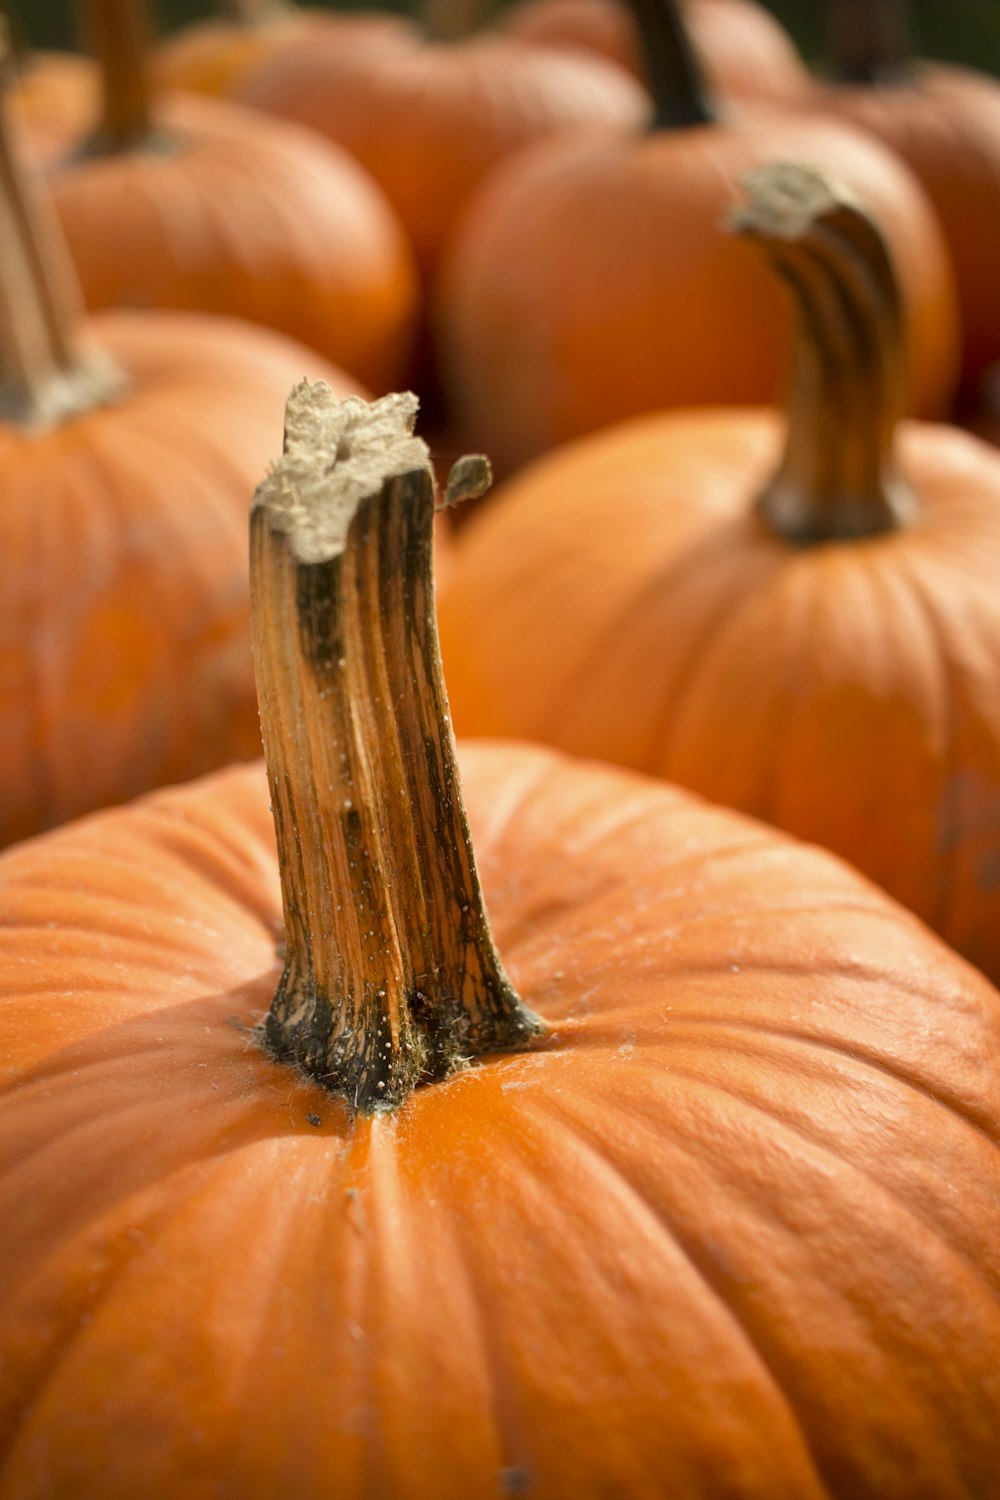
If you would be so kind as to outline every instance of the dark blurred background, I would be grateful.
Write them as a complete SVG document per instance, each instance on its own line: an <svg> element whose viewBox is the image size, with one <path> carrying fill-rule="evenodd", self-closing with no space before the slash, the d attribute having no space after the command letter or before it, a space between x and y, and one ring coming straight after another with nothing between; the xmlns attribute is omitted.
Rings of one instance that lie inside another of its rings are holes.
<svg viewBox="0 0 1000 1500"><path fill-rule="evenodd" d="M1000 73L1000 0L913 0L914 23L923 55L965 62ZM6 0L2 8L17 18L18 30L38 46L68 47L73 45L72 0ZM806 56L816 58L822 49L824 0L765 0L770 10L790 29ZM214 13L213 0L160 0L156 7L164 28ZM413 11L417 5L401 0L387 8ZM338 7L328 0L328 8L352 8L344 3ZM312 5L323 5L325 0L309 0Z"/></svg>

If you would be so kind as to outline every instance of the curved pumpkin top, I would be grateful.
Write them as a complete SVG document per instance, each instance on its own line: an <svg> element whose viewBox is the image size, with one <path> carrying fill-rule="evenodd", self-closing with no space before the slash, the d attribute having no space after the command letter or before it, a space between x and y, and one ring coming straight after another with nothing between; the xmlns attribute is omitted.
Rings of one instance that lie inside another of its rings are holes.
<svg viewBox="0 0 1000 1500"><path fill-rule="evenodd" d="M120 313L95 319L91 330L127 378L127 389L112 404L40 434L0 424L0 554L4 559L0 696L6 706L0 727L0 845L160 784L196 775L230 759L260 753L248 636L245 521L246 493L276 445L275 404L309 366L346 395L354 383L305 349L271 333L208 317Z"/></svg>
<svg viewBox="0 0 1000 1500"><path fill-rule="evenodd" d="M31 129L37 111L36 145L45 162L55 203L72 251L88 307L134 306L209 312L248 319L306 343L377 390L395 383L407 364L413 343L418 299L415 271L403 234L375 183L348 155L293 128L262 121L231 105L181 96L146 99L143 118L127 126L119 145L107 138L118 126L105 98L103 137L90 141L97 121L91 80L66 97L60 112L30 93L19 101L21 117ZM142 67L141 51L127 51L125 76ZM121 93L113 69L108 74L107 95ZM130 33L112 30L113 51ZM110 20L117 16L122 0L112 0Z"/></svg>
<svg viewBox="0 0 1000 1500"><path fill-rule="evenodd" d="M809 74L788 35L766 9L752 0L687 0L683 12L698 61L710 92L721 100L751 101L791 99L808 86ZM502 13L499 23L504 31L538 45L582 47L622 66L641 82L647 82L646 68L634 22L625 0L522 0Z"/></svg>
<svg viewBox="0 0 1000 1500"><path fill-rule="evenodd" d="M551 1500L603 1494L774 1497L978 1495L996 1469L1000 1306L998 996L915 923L835 861L643 779L523 748L478 746L461 755L467 802L497 938L512 979L552 1028L541 1050L496 1058L413 1094L399 1115L351 1118L344 1104L256 1050L249 1035L276 984L281 917L267 787L258 768L231 771L23 847L0 862L0 973L9 1086L0 1103L0 1263L7 1292L0 1315L2 1475L11 1496L40 1487L114 1500L137 1492L162 1500L197 1482L225 1500L262 1500L291 1484L313 1494L492 1497L530 1483Z"/></svg>
<svg viewBox="0 0 1000 1500"><path fill-rule="evenodd" d="M746 224L796 289L803 311L782 461L776 465L780 423L773 415L714 412L649 418L557 453L524 474L460 540L442 610L442 629L458 724L462 732L525 735L664 775L844 853L994 975L1000 975L997 881L1000 857L1000 605L994 585L1000 560L1000 467L996 455L952 428L913 425L894 432L900 401L899 299L885 251L866 215L799 167L761 172Z"/></svg>
<svg viewBox="0 0 1000 1500"><path fill-rule="evenodd" d="M226 6L234 12L231 16L193 22L162 38L153 50L151 63L157 82L164 87L222 96L233 94L250 72L304 36L336 36L338 45L377 43L381 37L392 32L412 29L412 23L403 17L373 11L340 13L293 6L282 0L279 4Z"/></svg>
<svg viewBox="0 0 1000 1500"><path fill-rule="evenodd" d="M237 92L245 103L309 126L352 152L379 182L407 230L423 270L430 273L473 189L507 156L537 139L568 131L600 136L630 131L648 118L648 96L634 83L602 60L571 53L543 52L511 38L486 34L444 44L399 33L386 37L378 49L341 48L335 37L310 36L254 72Z"/></svg>
<svg viewBox="0 0 1000 1500"><path fill-rule="evenodd" d="M898 269L907 311L908 371L911 405L920 412L941 412L952 389L957 344L951 281L942 240L918 184L889 152L840 123L758 112L730 125L719 123L602 142L567 140L542 144L498 173L473 203L442 270L437 307L441 354L452 403L471 439L488 450L503 473L559 443L643 411L696 404L754 404L777 398L791 346L791 316L785 295L751 248L725 232L725 215L739 200L743 175L791 152L848 186L881 223Z"/></svg>
<svg viewBox="0 0 1000 1500"><path fill-rule="evenodd" d="M534 1488L554 1500L610 1494L774 1497L977 1495L996 1471L1000 1354L1000 994L837 861L640 778L526 748L478 746L463 754L468 840L437 660L429 570L432 491L426 450L397 425L414 403L398 397L369 410L297 392L288 413L284 454L253 505L254 631L268 772L236 769L30 843L0 859L0 981L10 1085L0 1098L0 1442L6 1490L165 1500L195 1485L226 1500L278 1493L491 1496ZM464 1017L477 1058L415 1053L425 1084L370 1109L410 1044ZM478 1044L507 1018L507 1051ZM309 1076L274 1059L285 1042Z"/></svg>

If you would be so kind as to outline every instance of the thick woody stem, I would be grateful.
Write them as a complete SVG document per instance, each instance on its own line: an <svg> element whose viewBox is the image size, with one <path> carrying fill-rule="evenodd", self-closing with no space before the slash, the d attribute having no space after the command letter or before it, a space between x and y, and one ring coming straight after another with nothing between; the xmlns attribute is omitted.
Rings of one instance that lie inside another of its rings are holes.
<svg viewBox="0 0 1000 1500"><path fill-rule="evenodd" d="M714 123L716 116L709 100L688 33L676 0L628 0L640 35L642 52L654 101L653 130L674 130Z"/></svg>
<svg viewBox="0 0 1000 1500"><path fill-rule="evenodd" d="M426 446L412 436L416 398L394 395L370 405L354 397L338 403L327 387L302 385L293 392L287 408L285 454L256 493L251 523L251 577L254 649L263 736L278 846L285 925L285 968L260 1038L270 1055L298 1066L361 1112L398 1108L418 1083L443 1078L483 1053L523 1046L543 1028L513 991L493 944L463 807L438 650L432 584L433 483Z"/></svg>
<svg viewBox="0 0 1000 1500"><path fill-rule="evenodd" d="M911 28L908 0L828 0L829 51L835 76L847 82L870 83L888 82L908 75L911 59Z"/></svg>
<svg viewBox="0 0 1000 1500"><path fill-rule="evenodd" d="M247 30L262 30L273 24L283 22L295 13L297 7L289 0L222 0L221 8L233 23Z"/></svg>
<svg viewBox="0 0 1000 1500"><path fill-rule="evenodd" d="M782 164L755 173L746 181L750 205L736 215L736 228L759 243L777 271L787 280L797 303L798 317L785 453L778 472L759 499L759 510L770 528L788 540L802 544L871 536L905 525L917 512L917 498L896 468L893 433L905 407L904 338L901 296L886 247L874 223L850 197L807 166Z"/></svg>
<svg viewBox="0 0 1000 1500"><path fill-rule="evenodd" d="M83 149L83 155L110 155L144 146L156 139L152 113L152 91L148 60L151 37L151 25L145 0L78 0L81 10L81 30L101 74L101 114L96 128Z"/></svg>
<svg viewBox="0 0 1000 1500"><path fill-rule="evenodd" d="M5 99L9 64L3 54L4 41L0 35L0 297L0 419L31 429L46 428L101 404L120 393L124 381L104 354L89 345L81 332L83 321L82 303L66 249L46 202L30 187L12 140Z"/></svg>

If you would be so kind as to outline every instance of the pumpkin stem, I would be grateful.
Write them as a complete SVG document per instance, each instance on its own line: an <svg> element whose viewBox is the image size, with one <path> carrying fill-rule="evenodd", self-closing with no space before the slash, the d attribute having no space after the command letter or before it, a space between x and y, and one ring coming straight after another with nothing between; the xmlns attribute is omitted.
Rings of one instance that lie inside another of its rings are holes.
<svg viewBox="0 0 1000 1500"><path fill-rule="evenodd" d="M422 0L420 7L420 22L428 37L434 41L445 43L465 40L477 30L482 20L484 9L483 0Z"/></svg>
<svg viewBox="0 0 1000 1500"><path fill-rule="evenodd" d="M222 0L221 7L233 23L247 30L263 30L271 25L284 21L296 11L297 7L289 0Z"/></svg>
<svg viewBox="0 0 1000 1500"><path fill-rule="evenodd" d="M109 360L77 333L83 322L82 304L71 263L47 204L30 188L11 136L6 94L11 69L5 34L0 30L0 418L26 428L45 428L106 402L121 390L122 377Z"/></svg>
<svg viewBox="0 0 1000 1500"><path fill-rule="evenodd" d="M904 336L901 296L884 241L871 219L850 197L811 168L783 163L752 174L746 182L750 203L736 215L736 228L760 243L774 267L790 283L799 311L791 389L787 404L788 426L784 458L774 479L759 498L758 509L769 526L788 541L807 543L871 536L905 525L917 512L916 496L897 470L894 454L894 429L904 410Z"/></svg>
<svg viewBox="0 0 1000 1500"><path fill-rule="evenodd" d="M152 117L152 85L148 60L151 37L151 24L145 0L82 0L81 29L100 72L102 83L100 116L96 129L80 150L80 156L101 156L117 154L156 144L158 140Z"/></svg>
<svg viewBox="0 0 1000 1500"><path fill-rule="evenodd" d="M654 102L653 130L674 130L714 123L716 115L709 101L699 66L676 0L628 0L639 31L642 51Z"/></svg>
<svg viewBox="0 0 1000 1500"><path fill-rule="evenodd" d="M835 76L847 82L874 84L894 81L909 76L912 48L909 7L905 0L830 0L828 19L829 51Z"/></svg>
<svg viewBox="0 0 1000 1500"><path fill-rule="evenodd" d="M278 847L285 926L285 969L258 1038L271 1057L294 1063L363 1113L398 1108L418 1083L446 1077L481 1053L523 1046L543 1029L512 989L494 946L480 888L462 799L438 648L432 584L433 483L427 447L412 435L417 398L395 394L369 405L356 397L337 402L327 386L302 383L287 403L284 455L256 493L251 520L251 584L254 652L263 736Z"/></svg>

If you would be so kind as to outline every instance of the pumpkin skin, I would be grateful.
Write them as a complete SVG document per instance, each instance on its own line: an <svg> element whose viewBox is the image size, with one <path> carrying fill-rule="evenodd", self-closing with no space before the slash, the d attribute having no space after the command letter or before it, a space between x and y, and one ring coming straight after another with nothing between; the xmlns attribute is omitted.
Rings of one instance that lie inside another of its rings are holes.
<svg viewBox="0 0 1000 1500"><path fill-rule="evenodd" d="M80 159L74 156L92 126L93 83L67 93L62 110L35 108L31 94L14 103L46 168L48 185L71 250L87 305L92 311L119 306L207 312L250 320L307 344L376 391L397 383L407 366L414 343L419 300L415 268L402 231L373 181L345 154L297 129L266 123L231 105L186 96L160 98L155 107L156 128L175 144L165 149L135 149Z"/></svg>
<svg viewBox="0 0 1000 1500"><path fill-rule="evenodd" d="M121 313L94 319L90 330L132 382L116 401L42 432L0 423L0 545L4 574L0 635L0 843L7 843L97 807L260 751L249 644L246 569L246 497L281 435L274 413L305 366L319 371L344 394L356 389L354 382L299 346L264 331L209 317Z"/></svg>
<svg viewBox="0 0 1000 1500"><path fill-rule="evenodd" d="M502 1056L413 1095L398 1115L351 1119L344 1105L255 1050L243 1028L271 999L280 911L267 790L259 768L240 768L34 841L0 860L5 917L0 968L9 1086L0 1100L4 1500L37 1495L172 1500L180 1493L266 1500L290 1486L307 1495L480 1500L529 1488L551 1500L610 1495L968 1500L988 1494L1000 1457L1000 1196L997 993L903 913L836 861L643 779L525 749L478 746L463 752L463 779L494 926L512 976L555 1028L537 1052Z"/></svg>
<svg viewBox="0 0 1000 1500"><path fill-rule="evenodd" d="M873 133L904 159L927 193L943 232L954 270L962 325L962 373L964 390L972 396L987 367L1000 358L1000 299L996 292L996 248L1000 241L1000 82L971 70L914 62L911 73L901 81L874 85L817 85L807 98L810 106L825 114L837 114Z"/></svg>
<svg viewBox="0 0 1000 1500"><path fill-rule="evenodd" d="M395 32L374 48L342 48L335 39L312 35L248 76L237 97L256 108L312 128L355 155L382 187L410 238L422 272L429 277L460 214L474 189L503 159L540 138L566 132L601 136L628 132L644 122L650 109L647 94L619 70L594 57L543 51L505 36L483 35L446 45Z"/></svg>
<svg viewBox="0 0 1000 1500"><path fill-rule="evenodd" d="M557 444L640 413L678 405L757 404L777 398L788 359L792 324L786 297L753 249L726 232L723 220L739 199L745 174L790 152L848 185L882 223L900 274L908 310L910 387L916 411L940 414L950 400L958 354L952 281L943 244L921 190L905 168L858 132L831 122L760 113L733 123L653 133L619 141L556 141L538 147L497 174L472 203L443 268L437 299L438 340L445 384L457 421L505 473Z"/></svg>
<svg viewBox="0 0 1000 1500"><path fill-rule="evenodd" d="M837 851L886 888L992 976L1000 979L1000 734L1000 463L995 452L958 430L927 424L903 425L899 465L922 502L920 519L895 534L802 549L774 537L751 512L779 454L783 421L761 413L705 412L646 418L555 453L512 482L458 536L450 586L441 601L442 645L458 732L529 737L663 776Z"/></svg>
<svg viewBox="0 0 1000 1500"><path fill-rule="evenodd" d="M15 111L24 113L38 130L44 130L51 119L56 129L67 108L75 108L81 96L88 101L87 108L96 111L98 95L94 65L90 60L76 54L52 50L37 50L28 54L23 67L18 70L12 93Z"/></svg>
<svg viewBox="0 0 1000 1500"><path fill-rule="evenodd" d="M338 46L375 41L390 31L411 29L411 24L402 17L370 12L339 14L324 10L283 8L260 24L250 25L220 17L194 22L161 39L155 48L151 60L155 78L162 87L229 97L252 71L304 36L335 35Z"/></svg>
<svg viewBox="0 0 1000 1500"><path fill-rule="evenodd" d="M700 68L711 94L723 100L787 100L796 98L809 86L809 75L790 38L766 9L750 0L688 0L682 8ZM647 77L634 22L624 0L522 0L503 13L499 23L505 31L533 44L583 48L618 64L643 83Z"/></svg>

